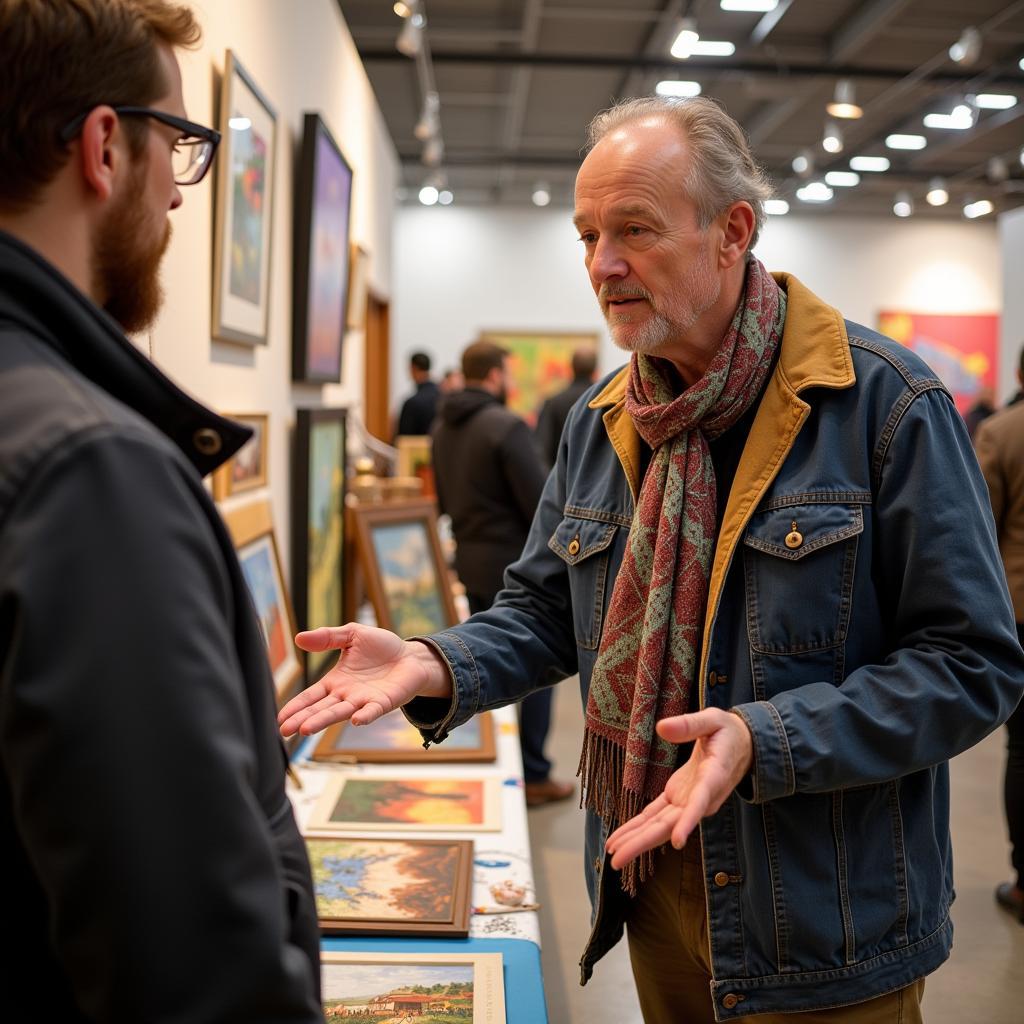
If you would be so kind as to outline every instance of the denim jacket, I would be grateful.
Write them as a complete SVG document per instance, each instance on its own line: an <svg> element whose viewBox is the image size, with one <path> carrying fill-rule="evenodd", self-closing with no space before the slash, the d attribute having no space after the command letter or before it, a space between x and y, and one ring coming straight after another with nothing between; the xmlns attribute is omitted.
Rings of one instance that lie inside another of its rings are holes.
<svg viewBox="0 0 1024 1024"><path fill-rule="evenodd" d="M713 559L699 673L700 707L732 708L750 726L755 764L746 782L700 827L716 1018L816 1009L864 1000L905 986L943 963L951 947L952 860L948 823L948 759L979 741L1008 717L1021 695L1022 662L986 492L965 427L944 387L910 350L844 319L789 275L776 275L789 300L780 358L760 403L731 488ZM584 701L639 488L641 442L624 408L625 370L593 388L572 410L522 557L507 570L504 589L492 609L429 639L450 664L454 688L452 703L413 702L406 714L434 742L479 711L507 704L578 671ZM585 863L594 928L580 965L584 984L598 959L621 938L628 900L604 853L605 826L588 812Z"/></svg>

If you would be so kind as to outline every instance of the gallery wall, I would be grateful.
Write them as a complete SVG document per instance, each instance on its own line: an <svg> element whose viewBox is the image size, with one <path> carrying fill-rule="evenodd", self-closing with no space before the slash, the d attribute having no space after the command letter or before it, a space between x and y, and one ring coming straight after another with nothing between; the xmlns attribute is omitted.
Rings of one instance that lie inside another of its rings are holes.
<svg viewBox="0 0 1024 1024"><path fill-rule="evenodd" d="M1024 345L1024 255L1024 207L1001 215L999 222L1000 245L1002 261L1003 288L1005 296L1001 328L1001 350L1003 354L1000 370L1000 396L1005 397L1015 392L1019 387L1016 375L1021 350Z"/></svg>
<svg viewBox="0 0 1024 1024"><path fill-rule="evenodd" d="M359 414L363 400L363 337L361 331L349 331L344 342L342 380L338 385L304 385L291 382L292 306L292 249L294 182L304 111L319 111L354 172L349 235L369 252L368 280L375 293L387 299L392 294L391 247L394 194L399 172L397 157L355 47L334 0L200 0L192 4L205 33L200 48L180 55L187 116L203 124L216 125L217 91L229 47L277 113L277 141L274 165L276 192L272 218L268 345L255 347L225 343L211 339L211 290L215 181L212 173L200 185L182 189L183 205L171 214L174 235L164 264L165 307L151 334L136 340L166 372L197 398L221 412L270 413L269 488L259 496L272 500L276 535L286 569L289 556L289 436L297 406L344 405Z"/></svg>
<svg viewBox="0 0 1024 1024"><path fill-rule="evenodd" d="M582 251L567 209L521 210L457 207L449 207L402 207L396 216L392 361L392 401L396 404L411 387L405 374L408 354L419 347L433 353L439 366L457 365L461 349L482 329L600 332L603 370L623 363L624 355L611 344L584 268ZM757 254L771 270L787 269L852 320L874 327L880 309L943 313L999 313L1003 304L1002 271L996 224L983 223L789 216L771 219L758 244ZM1024 233L1024 218L1017 229Z"/></svg>

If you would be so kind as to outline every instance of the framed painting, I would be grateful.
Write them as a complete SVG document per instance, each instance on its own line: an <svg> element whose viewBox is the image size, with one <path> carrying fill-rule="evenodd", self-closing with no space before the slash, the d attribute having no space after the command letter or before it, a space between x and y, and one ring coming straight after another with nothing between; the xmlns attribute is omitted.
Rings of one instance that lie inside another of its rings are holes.
<svg viewBox="0 0 1024 1024"><path fill-rule="evenodd" d="M253 601L266 645L278 706L288 700L302 677L302 666L293 643L295 629L293 616L275 539L269 502L258 502L229 512L224 518L232 537L246 583Z"/></svg>
<svg viewBox="0 0 1024 1024"><path fill-rule="evenodd" d="M585 334L533 331L483 331L478 338L498 344L509 351L509 376L507 400L507 407L527 421L531 427L535 427L540 408L546 400L564 389L572 381L571 358L577 348L586 348L599 353L599 339L597 334Z"/></svg>
<svg viewBox="0 0 1024 1024"><path fill-rule="evenodd" d="M407 478L416 478L422 481L424 496L432 497L436 495L434 476L432 465L432 438L428 435L399 435L395 440L398 453L397 462L397 476Z"/></svg>
<svg viewBox="0 0 1024 1024"><path fill-rule="evenodd" d="M437 512L433 501L408 500L386 504L354 506L352 518L358 551L369 595L380 626L405 637L439 631L458 622L447 569L444 563L436 526Z"/></svg>
<svg viewBox="0 0 1024 1024"><path fill-rule="evenodd" d="M363 838L306 838L313 878L318 918L321 930L330 934L467 938L471 906L473 842L466 840Z"/></svg>
<svg viewBox="0 0 1024 1024"><path fill-rule="evenodd" d="M362 330L365 326L369 285L368 281L369 255L367 249L352 241L350 249L350 264L346 326L351 329Z"/></svg>
<svg viewBox="0 0 1024 1024"><path fill-rule="evenodd" d="M342 355L350 274L349 228L352 187L352 171L320 116L314 112L304 116L303 137L296 188L293 287L293 380L312 382L337 382L341 380Z"/></svg>
<svg viewBox="0 0 1024 1024"><path fill-rule="evenodd" d="M502 955L497 953L321 952L321 978L324 1013L327 1020L343 1019L348 1024L379 1024L386 1021L413 1021L417 1024L451 1024L454 1020L468 1024L506 1024Z"/></svg>
<svg viewBox="0 0 1024 1024"><path fill-rule="evenodd" d="M957 408L962 415L966 413L983 388L998 389L999 315L928 314L897 311L879 312L879 331L913 350L930 366L953 396Z"/></svg>
<svg viewBox="0 0 1024 1024"><path fill-rule="evenodd" d="M332 774L310 816L306 834L330 834L385 830L402 832L499 831L501 826L501 804L500 781L497 777L455 777L403 774L399 772L375 772L364 774Z"/></svg>
<svg viewBox="0 0 1024 1024"><path fill-rule="evenodd" d="M269 417L265 414L243 414L227 413L228 417L250 428L253 432L252 438L230 459L215 471L213 478L213 490L215 499L222 500L235 494L267 486L268 444L268 431Z"/></svg>
<svg viewBox="0 0 1024 1024"><path fill-rule="evenodd" d="M267 343L275 153L276 113L231 51L227 50L221 89L219 127L223 137L217 167L217 183L213 270L212 334L217 339L251 345Z"/></svg>
<svg viewBox="0 0 1024 1024"><path fill-rule="evenodd" d="M496 759L493 719L490 712L482 712L449 733L444 742L424 749L422 735L399 711L382 716L369 725L361 726L339 723L327 729L315 748L313 759L318 761L348 763L435 763L458 762L489 763Z"/></svg>
<svg viewBox="0 0 1024 1024"><path fill-rule="evenodd" d="M346 410L340 409L298 409L294 439L295 453L292 478L292 556L293 592L298 629L309 629L324 625L339 625L344 622L345 514ZM321 675L336 658L336 651L317 655L305 654L306 679L310 682Z"/></svg>

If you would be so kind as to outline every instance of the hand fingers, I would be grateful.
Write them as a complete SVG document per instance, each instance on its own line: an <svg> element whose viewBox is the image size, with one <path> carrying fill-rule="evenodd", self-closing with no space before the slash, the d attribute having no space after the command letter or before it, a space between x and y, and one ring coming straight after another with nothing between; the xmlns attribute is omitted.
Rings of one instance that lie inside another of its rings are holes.
<svg viewBox="0 0 1024 1024"><path fill-rule="evenodd" d="M717 731L721 726L718 709L707 709L703 711L663 719L656 723L657 733L668 742L679 743L689 742L697 738Z"/></svg>
<svg viewBox="0 0 1024 1024"><path fill-rule="evenodd" d="M652 817L659 813L668 803L666 796L662 794L649 804L638 814L624 823L609 836L605 847L610 851L632 833L642 826Z"/></svg>
<svg viewBox="0 0 1024 1024"><path fill-rule="evenodd" d="M295 637L295 644L303 650L314 653L335 649L343 649L351 646L354 636L354 632L351 623L340 626L330 627L326 626L298 633Z"/></svg>
<svg viewBox="0 0 1024 1024"><path fill-rule="evenodd" d="M670 837L678 812L677 808L666 806L661 813L645 821L642 826L631 833L625 840L620 842L613 850L611 864L617 870L644 852L660 846Z"/></svg>
<svg viewBox="0 0 1024 1024"><path fill-rule="evenodd" d="M679 812L671 832L671 842L674 848L681 849L707 811L707 800L703 788L698 787L691 795L687 803L679 807Z"/></svg>
<svg viewBox="0 0 1024 1024"><path fill-rule="evenodd" d="M386 708L378 701L374 700L369 700L353 714L351 720L354 725L358 726L370 724L392 709Z"/></svg>
<svg viewBox="0 0 1024 1024"><path fill-rule="evenodd" d="M298 731L303 735L312 735L336 723L349 720L356 708L349 700L340 700L335 703L329 701L301 713L297 716L299 723Z"/></svg>
<svg viewBox="0 0 1024 1024"><path fill-rule="evenodd" d="M288 701L279 712L277 718L279 724L283 730L291 718L311 705L323 699L329 693L321 680L307 688ZM297 729L297 724L295 727L284 733L288 736Z"/></svg>

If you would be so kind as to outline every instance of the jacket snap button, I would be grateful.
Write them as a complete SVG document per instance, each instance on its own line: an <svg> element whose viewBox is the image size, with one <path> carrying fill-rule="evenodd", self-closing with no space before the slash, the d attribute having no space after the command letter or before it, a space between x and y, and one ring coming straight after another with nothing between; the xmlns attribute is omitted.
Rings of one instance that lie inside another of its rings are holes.
<svg viewBox="0 0 1024 1024"><path fill-rule="evenodd" d="M729 882L729 877L727 873L723 872L719 872L715 874L713 881L717 887L725 887Z"/></svg>
<svg viewBox="0 0 1024 1024"><path fill-rule="evenodd" d="M708 675L708 682L709 686L713 687L717 685L718 681L718 677L717 672L713 671Z"/></svg>
<svg viewBox="0 0 1024 1024"><path fill-rule="evenodd" d="M736 1007L739 1002L739 997L732 993L728 993L722 999L722 1005L725 1009L730 1010Z"/></svg>
<svg viewBox="0 0 1024 1024"><path fill-rule="evenodd" d="M578 554L581 547L578 535L569 542L568 551L570 555L574 556Z"/></svg>
<svg viewBox="0 0 1024 1024"><path fill-rule="evenodd" d="M222 449L222 440L220 434L216 431L210 428L202 428L194 432L193 439L194 445L199 452L205 455L216 455Z"/></svg>
<svg viewBox="0 0 1024 1024"><path fill-rule="evenodd" d="M796 520L791 523L791 532L785 537L785 545L790 549L794 549L799 548L802 544L804 539L802 534L798 530Z"/></svg>

